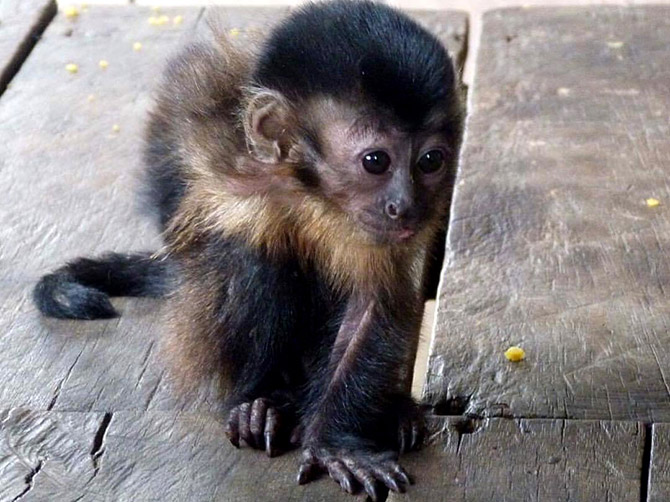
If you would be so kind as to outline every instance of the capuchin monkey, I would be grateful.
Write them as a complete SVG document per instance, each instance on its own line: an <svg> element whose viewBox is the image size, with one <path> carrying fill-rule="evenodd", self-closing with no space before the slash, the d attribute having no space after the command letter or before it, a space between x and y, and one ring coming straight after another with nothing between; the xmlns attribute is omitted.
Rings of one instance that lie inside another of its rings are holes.
<svg viewBox="0 0 670 502"><path fill-rule="evenodd" d="M191 45L169 63L148 126L145 155L147 195L160 221L166 248L158 253L112 254L96 259L79 258L39 280L33 295L40 312L58 318L97 319L117 316L109 296L166 296L169 313L164 352L174 372L187 384L214 376L225 384L228 415L226 434L236 448L243 442L272 456L294 445L304 449L297 481L303 484L326 472L349 493L364 491L374 500L385 500L389 490L404 492L411 479L398 463L398 453L418 447L422 440L422 412L409 393L423 309L422 263L448 208L462 129L462 112L452 62L439 40L399 11L370 1L338 0L301 7L275 28L254 57L218 36L216 43Z"/></svg>

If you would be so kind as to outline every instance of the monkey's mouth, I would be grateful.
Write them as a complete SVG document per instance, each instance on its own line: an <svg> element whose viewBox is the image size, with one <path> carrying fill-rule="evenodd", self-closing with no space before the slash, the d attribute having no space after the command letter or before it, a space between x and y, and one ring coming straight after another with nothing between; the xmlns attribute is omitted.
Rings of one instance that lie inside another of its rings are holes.
<svg viewBox="0 0 670 502"><path fill-rule="evenodd" d="M373 236L377 240L383 242L402 242L407 241L413 237L418 232L417 225L410 223L403 223L399 225L382 225L376 222L374 223L360 216L358 220L364 230Z"/></svg>

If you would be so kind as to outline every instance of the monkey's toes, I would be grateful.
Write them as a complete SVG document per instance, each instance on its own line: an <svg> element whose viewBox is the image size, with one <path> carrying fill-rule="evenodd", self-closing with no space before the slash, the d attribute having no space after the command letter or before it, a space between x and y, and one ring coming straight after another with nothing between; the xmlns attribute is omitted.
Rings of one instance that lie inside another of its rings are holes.
<svg viewBox="0 0 670 502"><path fill-rule="evenodd" d="M398 493L404 493L408 485L412 483L408 474L398 463L394 452L377 453L340 450L331 448L309 447L304 450L297 480L300 485L310 482L323 472L327 472L331 478L339 484L344 491L353 494L358 493L362 488L372 501L377 502L386 501L390 489Z"/></svg>
<svg viewBox="0 0 670 502"><path fill-rule="evenodd" d="M233 408L230 412L225 431L228 438L235 447L239 448L241 439L251 447L263 450L271 457L276 456L280 440L280 416L277 410L271 405L270 401L264 398L258 398L251 402L245 402Z"/></svg>

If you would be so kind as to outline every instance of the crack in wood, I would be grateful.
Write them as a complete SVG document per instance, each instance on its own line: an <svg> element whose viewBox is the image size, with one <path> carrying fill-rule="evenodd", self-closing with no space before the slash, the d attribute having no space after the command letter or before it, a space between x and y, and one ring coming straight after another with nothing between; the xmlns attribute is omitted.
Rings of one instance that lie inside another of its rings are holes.
<svg viewBox="0 0 670 502"><path fill-rule="evenodd" d="M16 50L9 63L5 66L4 71L0 71L0 96L4 93L9 83L19 71L25 61L28 57L46 29L57 13L57 5L55 0L52 0L42 11L39 17L19 45Z"/></svg>
<svg viewBox="0 0 670 502"><path fill-rule="evenodd" d="M158 391L163 379L163 375L161 374L156 384L147 397L147 399L145 407L145 411L148 411L151 404Z"/></svg>
<svg viewBox="0 0 670 502"><path fill-rule="evenodd" d="M108 412L105 413L98 429L95 435L90 454L93 463L94 471L89 481L96 477L100 468L100 460L105 451L105 437L112 419L114 413Z"/></svg>
<svg viewBox="0 0 670 502"><path fill-rule="evenodd" d="M11 502L15 502L19 500L27 494L33 487L35 478L42 469L44 462L42 460L38 460L38 462L34 468L31 468L31 470L25 477L26 487L20 494L13 498Z"/></svg>
<svg viewBox="0 0 670 502"><path fill-rule="evenodd" d="M650 482L651 461L653 446L653 424L649 423L645 423L643 428L644 438L644 444L643 448L641 472L640 487L640 502L647 502Z"/></svg>
<svg viewBox="0 0 670 502"><path fill-rule="evenodd" d="M438 416L451 416L470 415L468 412L468 406L471 399L471 395L453 395L435 404L433 408L433 413Z"/></svg>
<svg viewBox="0 0 670 502"><path fill-rule="evenodd" d="M136 383L135 388L138 388L146 371L148 366L147 364L150 357L153 351L155 345L155 341L151 341L147 350L146 351L140 364L142 369Z"/></svg>
<svg viewBox="0 0 670 502"><path fill-rule="evenodd" d="M68 370L65 376L60 381L57 386L51 401L47 407L47 411L52 411L60 395L63 385L67 382L70 377L72 373L74 368L82 355L84 350L83 350L78 354L73 363Z"/></svg>

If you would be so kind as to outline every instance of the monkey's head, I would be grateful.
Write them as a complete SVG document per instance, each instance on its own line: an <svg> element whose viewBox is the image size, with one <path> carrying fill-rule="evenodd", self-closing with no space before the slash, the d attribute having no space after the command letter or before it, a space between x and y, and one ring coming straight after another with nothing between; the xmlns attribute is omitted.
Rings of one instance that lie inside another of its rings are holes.
<svg viewBox="0 0 670 502"><path fill-rule="evenodd" d="M266 43L253 76L254 91L248 101L246 126L248 141L257 158L274 165L292 166L291 172L300 187L336 208L376 242L390 243L407 241L438 218L448 202L461 132L462 119L453 66L444 48L436 38L400 12L385 6L365 1L340 1L309 5L291 16L273 32Z"/></svg>

